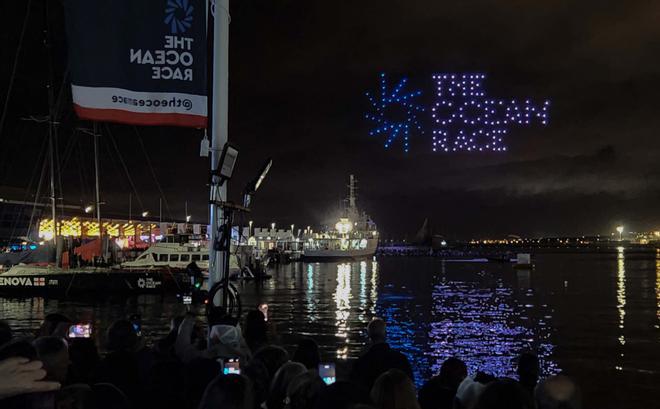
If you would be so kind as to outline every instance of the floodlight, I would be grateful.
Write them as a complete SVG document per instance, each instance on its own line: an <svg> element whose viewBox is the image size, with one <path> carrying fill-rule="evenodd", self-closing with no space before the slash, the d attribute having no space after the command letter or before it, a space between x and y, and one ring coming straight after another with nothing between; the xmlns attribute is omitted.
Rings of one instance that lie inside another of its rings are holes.
<svg viewBox="0 0 660 409"><path fill-rule="evenodd" d="M222 180L227 180L231 179L237 159L239 151L233 146L228 143L226 143L223 148L218 165L218 169L214 172L216 176L220 176Z"/></svg>
<svg viewBox="0 0 660 409"><path fill-rule="evenodd" d="M250 194L254 194L258 189L268 173L273 163L272 158L269 158L262 167L257 177L247 185L245 193Z"/></svg>
<svg viewBox="0 0 660 409"><path fill-rule="evenodd" d="M252 195L255 194L258 189L268 173L273 163L272 158L269 158L262 167L257 177L254 179L245 187L243 195L243 206L247 208L250 207Z"/></svg>

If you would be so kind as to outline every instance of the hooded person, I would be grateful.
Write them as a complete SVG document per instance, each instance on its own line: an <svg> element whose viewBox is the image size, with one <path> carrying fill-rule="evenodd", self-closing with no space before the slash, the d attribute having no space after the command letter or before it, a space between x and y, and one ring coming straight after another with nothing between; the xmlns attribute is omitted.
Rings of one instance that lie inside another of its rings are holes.
<svg viewBox="0 0 660 409"><path fill-rule="evenodd" d="M209 358L213 359L222 358L238 358L246 361L250 356L249 349L242 335L240 325L222 324L212 325L209 331L207 347L199 343L195 343L193 339L195 320L193 316L187 315L183 320L179 328L177 338L175 344L175 351L177 356L182 362L187 363L197 358Z"/></svg>

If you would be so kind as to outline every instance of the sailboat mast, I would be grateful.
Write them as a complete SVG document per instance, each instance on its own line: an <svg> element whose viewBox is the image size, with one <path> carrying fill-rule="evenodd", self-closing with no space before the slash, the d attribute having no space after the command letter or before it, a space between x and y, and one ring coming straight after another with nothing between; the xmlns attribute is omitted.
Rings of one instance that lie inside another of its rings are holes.
<svg viewBox="0 0 660 409"><path fill-rule="evenodd" d="M56 207L55 174L55 118L54 95L52 83L53 83L53 72L51 46L49 36L49 2L45 2L44 9L44 27L43 31L44 41L44 46L46 51L47 69L47 77L46 81L48 110L49 157L50 177L50 185L51 215L53 223L53 241L55 249L55 265L59 267L61 263L61 256L58 244L58 238L59 232L57 220Z"/></svg>
<svg viewBox="0 0 660 409"><path fill-rule="evenodd" d="M99 169L100 171L99 163L98 140L98 126L96 120L93 123L93 134L94 152L95 174L95 182L96 200L95 204L97 221L99 228L99 238L102 242L103 231L101 222L100 195L100 184L99 180L100 178Z"/></svg>
<svg viewBox="0 0 660 409"><path fill-rule="evenodd" d="M222 148L228 140L228 79L229 73L228 69L229 47L229 0L216 0L209 3L215 6L210 10L213 14L213 21L212 34L213 47L212 52L212 62L211 85L212 89L211 102L212 110L209 114L211 121L211 170L217 170ZM218 200L226 201L227 195L226 184L218 188L216 179L211 185L210 221L209 270L209 288L226 277L229 273L224 271L225 259L229 255L217 250L215 244L218 238L218 230L219 222L222 218L222 209L214 202Z"/></svg>

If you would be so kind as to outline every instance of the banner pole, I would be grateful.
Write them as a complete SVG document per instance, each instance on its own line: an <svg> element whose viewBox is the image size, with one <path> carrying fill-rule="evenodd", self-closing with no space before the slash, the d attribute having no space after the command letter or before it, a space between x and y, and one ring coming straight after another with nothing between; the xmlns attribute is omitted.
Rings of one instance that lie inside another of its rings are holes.
<svg viewBox="0 0 660 409"><path fill-rule="evenodd" d="M212 76L212 95L211 100L212 110L209 114L211 118L211 170L217 170L219 159L223 147L228 140L228 73L229 25L230 21L229 12L229 0L215 0L213 24ZM228 252L222 250L216 245L219 238L219 226L223 217L222 210L216 203L210 203L210 212L209 279L208 285L209 289L216 283L221 281L227 277L229 272L225 271L225 258L229 256ZM218 177L214 177L211 187L211 202L225 201L227 197L227 185L218 186Z"/></svg>

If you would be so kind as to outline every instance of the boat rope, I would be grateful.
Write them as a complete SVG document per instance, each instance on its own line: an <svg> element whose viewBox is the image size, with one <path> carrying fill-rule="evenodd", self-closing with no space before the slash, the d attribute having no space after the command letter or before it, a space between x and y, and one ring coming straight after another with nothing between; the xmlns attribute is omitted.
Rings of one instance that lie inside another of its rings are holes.
<svg viewBox="0 0 660 409"><path fill-rule="evenodd" d="M2 138L2 132L4 124L8 110L9 102L11 94L15 80L18 63L18 61L22 47L29 18L31 9L32 0L28 0L26 11L15 55L12 70L10 77L9 84L6 95L2 114L0 118L0 141Z"/></svg>

